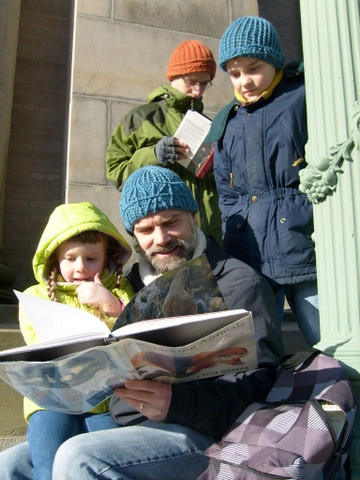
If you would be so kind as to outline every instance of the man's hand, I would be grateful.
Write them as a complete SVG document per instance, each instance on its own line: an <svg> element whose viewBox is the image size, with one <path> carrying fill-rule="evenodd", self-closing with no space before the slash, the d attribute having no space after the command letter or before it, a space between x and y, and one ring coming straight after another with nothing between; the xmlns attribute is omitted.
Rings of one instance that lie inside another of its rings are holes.
<svg viewBox="0 0 360 480"><path fill-rule="evenodd" d="M172 393L171 385L163 383L147 380L126 380L125 387L114 389L115 395L119 397L133 407L150 419L158 421L164 421L167 415L171 401Z"/></svg>
<svg viewBox="0 0 360 480"><path fill-rule="evenodd" d="M155 154L159 162L160 163L165 166L169 166L178 160L186 159L188 154L190 150L186 142L176 139L178 138L165 136L155 145Z"/></svg>
<svg viewBox="0 0 360 480"><path fill-rule="evenodd" d="M122 307L120 302L118 298L109 290L103 285L100 279L100 275L98 272L95 277L93 282L85 282L79 285L79 286L76 290L80 304L94 305L100 307L103 312L112 317L117 317L121 313Z"/></svg>

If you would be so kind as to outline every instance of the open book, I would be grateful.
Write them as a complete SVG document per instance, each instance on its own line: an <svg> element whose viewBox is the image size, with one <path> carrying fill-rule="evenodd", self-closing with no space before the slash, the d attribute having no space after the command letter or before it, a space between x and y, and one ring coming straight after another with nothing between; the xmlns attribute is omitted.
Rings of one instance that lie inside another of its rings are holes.
<svg viewBox="0 0 360 480"><path fill-rule="evenodd" d="M83 310L18 292L16 294L41 343L0 352L0 377L19 392L44 408L73 413L85 412L112 395L113 387L124 384L125 379L153 379L170 382L181 382L255 368L257 364L255 342L251 314L243 310L228 311L206 256L202 254L162 275L139 291L119 316L112 331L97 317Z"/></svg>
<svg viewBox="0 0 360 480"><path fill-rule="evenodd" d="M94 316L76 308L31 296L32 307L39 311L52 307L51 315L59 315L59 319L67 317L75 323L78 314L92 322L92 333L63 338L0 352L0 377L20 393L44 408L71 413L81 413L86 412L113 394L114 387L123 385L126 379L150 379L165 382L184 382L252 369L257 367L256 347L251 313L244 310L230 310L136 322L124 326L110 333L103 322L98 320L98 333L95 326ZM20 293L20 301L25 304L30 296Z"/></svg>
<svg viewBox="0 0 360 480"><path fill-rule="evenodd" d="M178 163L191 170L196 174L196 166L203 158L208 156L213 148L213 144L203 144L204 140L209 132L211 125L211 120L198 112L190 110L188 110L174 135L178 139L186 142L190 150L187 159L179 160Z"/></svg>

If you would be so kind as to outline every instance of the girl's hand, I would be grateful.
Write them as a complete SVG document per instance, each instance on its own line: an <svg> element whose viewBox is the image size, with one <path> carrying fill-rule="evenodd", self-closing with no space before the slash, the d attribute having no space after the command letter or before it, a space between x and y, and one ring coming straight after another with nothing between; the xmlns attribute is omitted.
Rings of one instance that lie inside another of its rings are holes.
<svg viewBox="0 0 360 480"><path fill-rule="evenodd" d="M109 290L103 285L100 279L100 274L96 273L95 277L93 282L83 282L76 290L80 304L84 304L98 306L107 316L116 317L122 312L122 305L118 298Z"/></svg>
<svg viewBox="0 0 360 480"><path fill-rule="evenodd" d="M114 389L114 394L135 408L141 413L150 419L158 421L164 421L168 413L171 401L172 393L171 385L169 384L147 380L127 380L124 387Z"/></svg>

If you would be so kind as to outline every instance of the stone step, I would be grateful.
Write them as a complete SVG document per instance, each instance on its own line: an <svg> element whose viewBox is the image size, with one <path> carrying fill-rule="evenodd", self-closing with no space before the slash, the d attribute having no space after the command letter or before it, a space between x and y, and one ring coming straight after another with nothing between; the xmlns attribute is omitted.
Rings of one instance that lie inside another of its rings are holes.
<svg viewBox="0 0 360 480"><path fill-rule="evenodd" d="M291 354L295 353L299 351L308 350L309 346L305 340L303 335L298 326L296 318L292 311L289 309L284 310L284 317L282 326L282 330L283 338L285 349L286 354Z"/></svg>
<svg viewBox="0 0 360 480"><path fill-rule="evenodd" d="M26 439L26 433L27 425L24 419L23 412L23 397L16 391L0 379L0 451L23 441ZM17 307L9 306L5 309L0 305L0 351L25 345L20 331L18 328L17 315Z"/></svg>
<svg viewBox="0 0 360 480"><path fill-rule="evenodd" d="M17 433L13 435L0 435L0 451L2 451L14 446L20 443L27 441L26 432L25 428L22 433Z"/></svg>

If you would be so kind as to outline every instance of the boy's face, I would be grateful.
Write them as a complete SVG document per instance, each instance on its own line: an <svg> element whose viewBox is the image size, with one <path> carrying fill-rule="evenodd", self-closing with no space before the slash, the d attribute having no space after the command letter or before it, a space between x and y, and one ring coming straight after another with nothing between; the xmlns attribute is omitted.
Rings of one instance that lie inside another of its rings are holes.
<svg viewBox="0 0 360 480"><path fill-rule="evenodd" d="M252 102L258 99L261 94L270 86L273 81L276 74L276 70L274 66L259 59L243 57L237 57L227 61L226 64L227 71L234 87L238 93L248 101Z"/></svg>
<svg viewBox="0 0 360 480"><path fill-rule="evenodd" d="M57 248L57 256L59 264L60 272L65 281L71 283L81 283L85 281L94 281L96 273L102 274L106 259L106 245L104 241L101 241L97 243L82 243L71 239L64 242Z"/></svg>

